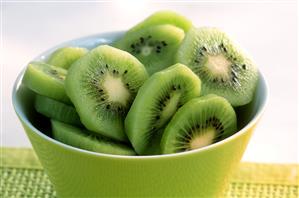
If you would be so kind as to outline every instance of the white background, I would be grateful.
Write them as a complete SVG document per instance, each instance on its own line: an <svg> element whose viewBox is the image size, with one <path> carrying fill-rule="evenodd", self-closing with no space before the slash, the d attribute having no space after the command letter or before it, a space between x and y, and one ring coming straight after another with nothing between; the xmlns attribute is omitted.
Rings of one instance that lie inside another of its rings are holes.
<svg viewBox="0 0 299 198"><path fill-rule="evenodd" d="M2 84L1 120L2 146L31 146L13 110L11 102L11 92L14 81L21 69L33 58L43 51L64 41L91 34L108 31L127 29L156 10L165 9L175 10L191 19L198 26L213 26L220 27L233 37L250 54L266 77L268 82L270 91L268 105L265 113L251 140L243 159L244 161L290 163L298 162L298 98L297 31L296 4L291 2L285 3L198 3L169 2L157 3L140 1L122 1L103 3L36 3L4 2L2 9L2 23L3 59L1 80Z"/></svg>

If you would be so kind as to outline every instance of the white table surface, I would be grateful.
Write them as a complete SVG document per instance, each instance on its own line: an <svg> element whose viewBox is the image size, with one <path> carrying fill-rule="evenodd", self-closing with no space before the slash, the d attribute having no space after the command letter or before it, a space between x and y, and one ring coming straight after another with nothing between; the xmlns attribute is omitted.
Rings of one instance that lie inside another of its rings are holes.
<svg viewBox="0 0 299 198"><path fill-rule="evenodd" d="M126 1L126 3L116 1L105 3L37 3L3 2L2 13L2 32L3 46L1 54L5 57L2 62L2 87L1 120L2 146L31 146L12 107L11 100L11 92L14 80L19 72L30 60L43 51L64 41L101 32L127 29L156 10L165 9L175 10L188 17L198 26L213 26L220 27L233 37L253 58L267 79L270 91L267 109L254 134L243 158L244 161L287 163L298 162L298 100L297 33L296 4L291 2L285 3L180 3L167 2L157 3L145 1Z"/></svg>

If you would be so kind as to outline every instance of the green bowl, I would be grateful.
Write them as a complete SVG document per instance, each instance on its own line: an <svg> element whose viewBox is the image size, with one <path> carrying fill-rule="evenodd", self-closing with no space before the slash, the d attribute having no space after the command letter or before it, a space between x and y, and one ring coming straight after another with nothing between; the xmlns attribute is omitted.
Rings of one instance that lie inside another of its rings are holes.
<svg viewBox="0 0 299 198"><path fill-rule="evenodd" d="M13 105L20 120L40 161L56 190L58 197L217 197L222 196L224 191L228 184L231 173L237 169L237 166L241 159L253 131L264 110L267 96L267 86L261 73L259 82L253 102L241 108L236 109L238 114L239 122L239 131L230 137L219 142L203 148L182 153L174 154L151 156L123 156L104 154L92 152L69 146L52 139L48 127L49 121L45 120L38 116L33 107L34 93L25 87L22 83L23 72L21 72L15 83L13 90ZM77 46L91 48L101 44L108 43L120 37L124 32L113 32L85 37L64 43L49 50L39 56L35 60L44 60L51 52L57 48L65 46Z"/></svg>

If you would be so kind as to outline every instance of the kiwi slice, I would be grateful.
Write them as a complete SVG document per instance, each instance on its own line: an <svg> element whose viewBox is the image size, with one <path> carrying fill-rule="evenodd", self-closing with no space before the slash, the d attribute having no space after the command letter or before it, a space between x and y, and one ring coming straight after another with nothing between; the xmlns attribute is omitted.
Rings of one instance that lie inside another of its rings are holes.
<svg viewBox="0 0 299 198"><path fill-rule="evenodd" d="M175 64L175 65L154 74L145 82L138 92L136 97L129 111L125 120L125 125L126 133L135 150L139 154L144 154L152 139L159 129L162 129L168 122L179 107L191 99L200 96L201 86L201 81L188 67L181 64Z"/></svg>
<svg viewBox="0 0 299 198"><path fill-rule="evenodd" d="M113 140L103 136L96 135L89 131L72 126L55 120L51 120L52 132L54 139L66 144L74 147L83 149L100 153L120 155L136 155L132 148L122 143Z"/></svg>
<svg viewBox="0 0 299 198"><path fill-rule="evenodd" d="M237 129L237 120L235 112L232 106L225 98L211 94L205 96L193 99L188 102L179 109L168 124L163 134L161 142L161 149L164 154L175 153L197 149L219 141L233 134Z"/></svg>
<svg viewBox="0 0 299 198"><path fill-rule="evenodd" d="M149 143L148 144L147 148L146 146L144 153L143 151L143 155L158 155L162 154L161 147L160 145L162 137L164 130L164 128L161 128L163 129L159 129L157 132L156 131L153 135Z"/></svg>
<svg viewBox="0 0 299 198"><path fill-rule="evenodd" d="M81 121L87 129L117 140L126 141L127 138L124 132L124 126L123 122L129 108L139 88L148 77L146 70L142 64L135 57L124 51L106 45L102 45L92 50L73 64L69 70L66 79L66 90L78 113Z"/></svg>
<svg viewBox="0 0 299 198"><path fill-rule="evenodd" d="M55 66L60 67L67 69L71 66L73 62L74 62L80 58L88 52L89 51L85 48L75 47L64 47L56 50L52 53L47 61L47 63Z"/></svg>
<svg viewBox="0 0 299 198"><path fill-rule="evenodd" d="M173 11L167 10L163 10L161 11L155 12L155 13L151 15L141 22L132 28L127 32L131 32L138 31L140 30L151 26L160 25L165 25L167 24L175 26L181 29L185 32L188 32L191 27L192 27L192 23L190 20L183 16Z"/></svg>
<svg viewBox="0 0 299 198"><path fill-rule="evenodd" d="M113 45L118 48L126 51L130 53L136 57L143 63L147 70L150 75L165 68L173 64L175 55L179 46L185 35L182 29L176 27L171 25L160 25L156 26L153 26L136 31L128 33Z"/></svg>
<svg viewBox="0 0 299 198"><path fill-rule="evenodd" d="M177 61L187 65L202 79L202 95L213 93L224 97L234 106L239 106L247 104L252 100L255 89L257 85L258 77L258 72L256 67L253 63L228 37L225 33L215 28L206 28L192 29L188 32L177 53Z"/></svg>
<svg viewBox="0 0 299 198"><path fill-rule="evenodd" d="M49 118L50 118L67 123L76 125L81 126L82 126L79 116L73 106L67 105L63 103L58 101L44 96L38 95L35 96L35 101L34 105L37 112Z"/></svg>
<svg viewBox="0 0 299 198"><path fill-rule="evenodd" d="M71 103L67 95L66 94L64 86L64 82L67 72L67 70L44 63L40 62L31 62L27 67L23 77L23 83L29 88L35 92L41 95L42 95L67 103Z"/></svg>

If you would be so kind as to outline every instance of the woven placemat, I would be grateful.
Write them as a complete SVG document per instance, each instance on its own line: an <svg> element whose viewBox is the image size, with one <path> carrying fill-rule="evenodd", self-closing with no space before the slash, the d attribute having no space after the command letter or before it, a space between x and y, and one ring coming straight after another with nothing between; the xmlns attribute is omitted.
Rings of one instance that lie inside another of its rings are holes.
<svg viewBox="0 0 299 198"><path fill-rule="evenodd" d="M299 168L299 164L269 164L247 163L241 163L239 171L235 173L228 189L226 193L226 197L235 198L299 198L299 177L298 179ZM43 170L35 154L32 149L24 148L1 148L1 163L0 167L1 171L1 184L0 197L9 198L15 197L42 198L56 197L54 189Z"/></svg>

